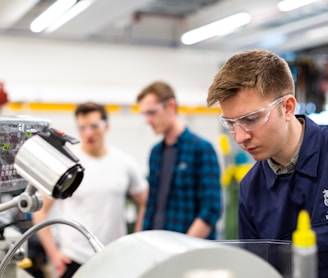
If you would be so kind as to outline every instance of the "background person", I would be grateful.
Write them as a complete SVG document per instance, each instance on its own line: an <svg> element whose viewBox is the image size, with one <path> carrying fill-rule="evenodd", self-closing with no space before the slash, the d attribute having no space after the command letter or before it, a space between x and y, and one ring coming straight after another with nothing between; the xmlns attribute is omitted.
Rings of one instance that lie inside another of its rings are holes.
<svg viewBox="0 0 328 278"><path fill-rule="evenodd" d="M192 236L204 238L215 239L217 235L216 224L221 214L222 207L221 196L219 163L214 149L209 142L190 131L180 120L177 113L178 106L173 89L167 84L163 82L154 82L143 89L137 97L137 101L139 105L141 114L145 116L147 123L151 126L155 133L163 135L163 140L152 148L149 160L149 175L148 179L150 188L143 228L144 230L161 229L185 233Z"/></svg>
<svg viewBox="0 0 328 278"><path fill-rule="evenodd" d="M242 149L246 151L257 161L241 182L239 194L239 235L241 239L268 239L291 240L292 233L296 228L298 213L303 209L307 210L311 216L312 228L316 233L319 253L319 277L328 277L328 203L325 194L328 189L328 127L318 125L304 115L295 115L296 104L294 82L288 64L283 59L271 52L259 49L237 53L229 59L217 73L209 90L207 101L209 106L219 103L222 110L221 122Z"/></svg>
<svg viewBox="0 0 328 278"><path fill-rule="evenodd" d="M81 143L78 147L72 150L76 154L85 170L84 177L79 187L74 193L72 197L64 200L55 200L44 197L44 203L41 210L33 214L34 225L48 218L52 206L56 201L56 214L61 217L74 220L88 228L99 239L102 244L106 245L120 237L126 234L125 211L125 200L128 193L139 207L138 217L136 222L135 231L140 231L147 197L147 183L142 177L135 161L127 154L113 147L108 147L105 142L106 135L109 130L109 125L106 111L104 106L96 103L88 102L76 106L75 115ZM77 231L66 225L59 225L59 247L52 233L50 227L42 229L38 233L42 244L55 269L57 275L61 277L71 277L81 264L85 263L94 253L87 240Z"/></svg>

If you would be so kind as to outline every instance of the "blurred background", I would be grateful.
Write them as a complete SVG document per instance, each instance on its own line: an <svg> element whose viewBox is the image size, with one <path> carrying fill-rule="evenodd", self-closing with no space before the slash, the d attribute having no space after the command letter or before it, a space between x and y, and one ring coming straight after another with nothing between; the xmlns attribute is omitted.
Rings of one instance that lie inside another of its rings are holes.
<svg viewBox="0 0 328 278"><path fill-rule="evenodd" d="M165 79L176 87L181 102L190 105L203 105L208 87L215 73L225 59L238 50L259 47L275 51L287 59L291 66L297 83L299 101L306 105L309 101L316 105L305 108L319 112L324 109L327 86L328 1L324 0L281 1L277 0L256 1L226 0L125 0L118 1L105 0L0 0L0 79L5 83L13 102L74 102L89 99L92 90L92 97L109 103L126 104L133 104L136 92L147 83L156 79Z"/></svg>

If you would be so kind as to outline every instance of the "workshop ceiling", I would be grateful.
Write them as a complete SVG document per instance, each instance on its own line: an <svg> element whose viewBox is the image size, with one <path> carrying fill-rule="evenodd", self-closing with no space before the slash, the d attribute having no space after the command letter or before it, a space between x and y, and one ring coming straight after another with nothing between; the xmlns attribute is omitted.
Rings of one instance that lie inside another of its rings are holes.
<svg viewBox="0 0 328 278"><path fill-rule="evenodd" d="M174 48L187 48L200 50L235 51L246 48L261 47L281 52L295 51L328 44L328 0L322 0L289 12L282 12L277 8L278 0L160 0L93 0L86 9L55 31L34 33L30 31L30 25L33 19L55 2L54 0L0 0L0 36L33 37L48 39L87 41L136 46L154 46ZM251 21L231 34L216 37L191 45L183 45L180 40L182 34L191 29L207 24L239 12L248 12L251 16Z"/></svg>

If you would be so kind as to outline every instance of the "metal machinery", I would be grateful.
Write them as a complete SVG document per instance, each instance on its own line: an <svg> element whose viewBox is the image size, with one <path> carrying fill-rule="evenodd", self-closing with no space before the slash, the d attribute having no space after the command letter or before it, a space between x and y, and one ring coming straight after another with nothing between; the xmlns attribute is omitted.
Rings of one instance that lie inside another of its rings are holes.
<svg viewBox="0 0 328 278"><path fill-rule="evenodd" d="M6 269L5 276L16 278L16 262L12 258L19 260L23 258L25 254L20 248L11 254L11 248L19 237L16 233L11 232L11 226L16 220L14 215L18 212L25 214L36 211L42 207L42 198L39 190L50 197L64 199L72 195L79 185L83 177L83 167L78 163L79 159L72 154L65 144L69 141L72 145L79 141L71 137L50 127L50 121L42 119L37 119L27 116L0 116L0 191L1 195L0 208L0 228L1 230L0 247L1 274Z"/></svg>
<svg viewBox="0 0 328 278"><path fill-rule="evenodd" d="M14 167L14 160L17 152L25 141L33 135L43 131L49 126L49 122L45 120L34 119L26 116L1 116L0 119L0 198L1 196L0 206L4 205L4 203L11 202L15 195L24 190L28 183L28 182L19 175ZM21 235L18 231L11 226L17 219L18 212L17 208L10 206L1 210L0 217L0 227L2 236L0 240L0 261L2 261L10 247ZM10 277L16 277L17 273L16 262L27 255L27 242L19 250L10 263L7 268L6 274Z"/></svg>
<svg viewBox="0 0 328 278"><path fill-rule="evenodd" d="M279 278L283 277L279 272L263 259L256 255L241 248L213 241L191 237L183 234L167 231L145 231L125 236L106 246L104 250L98 253L79 269L74 276L74 278L87 278L91 277L104 278L212 278Z"/></svg>

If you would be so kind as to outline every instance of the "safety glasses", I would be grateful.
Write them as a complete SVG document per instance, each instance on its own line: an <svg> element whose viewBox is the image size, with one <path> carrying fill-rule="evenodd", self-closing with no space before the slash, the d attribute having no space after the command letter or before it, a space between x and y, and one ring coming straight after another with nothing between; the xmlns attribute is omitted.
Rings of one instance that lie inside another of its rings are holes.
<svg viewBox="0 0 328 278"><path fill-rule="evenodd" d="M152 117L156 115L159 110L165 107L166 107L167 103L167 100L161 102L156 104L153 108L146 110L140 113L144 116L148 117Z"/></svg>
<svg viewBox="0 0 328 278"><path fill-rule="evenodd" d="M106 123L107 122L103 120L99 122L86 125L80 125L78 126L78 130L81 132L83 132L89 129L93 131L95 131L99 130L104 127L105 127Z"/></svg>
<svg viewBox="0 0 328 278"><path fill-rule="evenodd" d="M226 118L221 116L220 120L224 128L228 130L231 134L236 132L236 126L240 126L244 131L250 131L259 128L265 124L268 120L270 116L271 111L275 106L279 104L284 100L285 96L284 96L277 99L266 106L262 107L256 111L252 112L249 113L240 117L233 119Z"/></svg>

